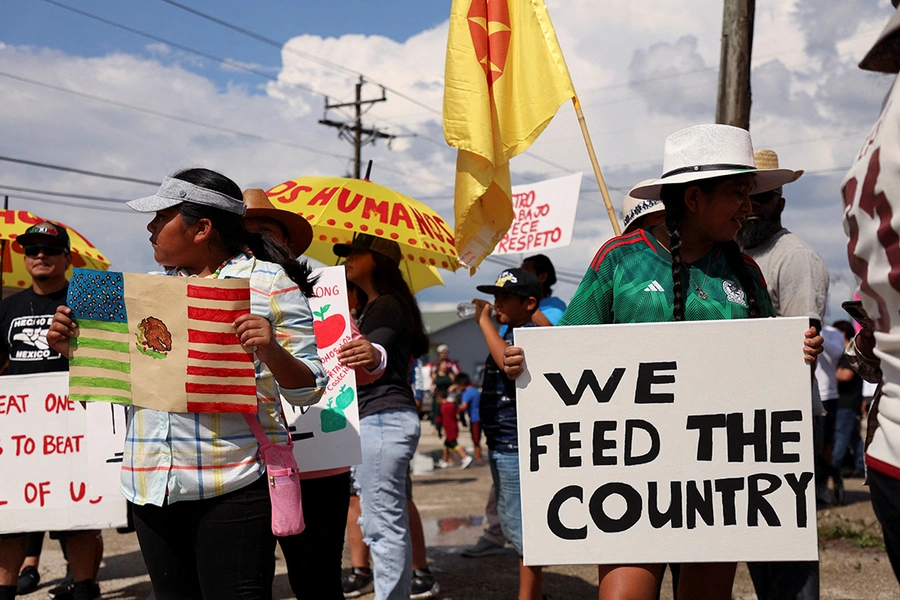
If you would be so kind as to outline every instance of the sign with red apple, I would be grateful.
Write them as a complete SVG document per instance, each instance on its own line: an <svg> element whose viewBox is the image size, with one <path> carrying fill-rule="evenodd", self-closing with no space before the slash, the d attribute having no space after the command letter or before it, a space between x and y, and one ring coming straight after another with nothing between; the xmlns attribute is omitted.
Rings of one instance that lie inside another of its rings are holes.
<svg viewBox="0 0 900 600"><path fill-rule="evenodd" d="M282 402L294 443L294 454L302 473L350 466L361 462L356 374L338 362L338 353L342 345L350 341L352 334L344 266L318 268L312 275L320 277L314 287L315 297L309 299L319 356L329 376L326 392L316 405L301 408Z"/></svg>

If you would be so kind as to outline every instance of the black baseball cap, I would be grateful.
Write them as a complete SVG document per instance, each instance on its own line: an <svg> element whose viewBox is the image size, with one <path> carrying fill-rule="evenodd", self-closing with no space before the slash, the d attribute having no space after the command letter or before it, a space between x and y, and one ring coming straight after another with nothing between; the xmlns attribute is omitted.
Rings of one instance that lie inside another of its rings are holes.
<svg viewBox="0 0 900 600"><path fill-rule="evenodd" d="M532 297L540 299L542 295L542 286L540 281L536 275L522 268L512 268L503 271L498 277L494 285L485 285L477 286L476 289L481 292L492 295L501 292L516 294L527 298Z"/></svg>
<svg viewBox="0 0 900 600"><path fill-rule="evenodd" d="M70 240L66 228L60 225L49 222L42 222L31 226L27 229L24 234L19 235L16 240L21 246L42 244L53 245L65 248L68 252L70 249Z"/></svg>
<svg viewBox="0 0 900 600"><path fill-rule="evenodd" d="M333 248L334 254L340 257L347 257L354 250L375 252L383 255L392 260L395 264L399 265L401 260L401 251L397 242L368 234L359 233L355 233L353 239L350 244L335 244Z"/></svg>

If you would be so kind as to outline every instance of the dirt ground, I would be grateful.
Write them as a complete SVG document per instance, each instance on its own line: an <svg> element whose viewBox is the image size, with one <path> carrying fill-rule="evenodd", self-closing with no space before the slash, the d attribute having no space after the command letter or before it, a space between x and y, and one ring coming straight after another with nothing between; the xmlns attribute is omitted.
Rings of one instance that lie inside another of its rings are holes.
<svg viewBox="0 0 900 600"><path fill-rule="evenodd" d="M517 597L517 557L511 549L504 555L469 560L460 556L462 549L476 542L484 526L483 510L490 485L490 473L488 467L474 465L466 470L451 468L414 476L414 497L422 517L431 568L441 586L439 597L445 600L511 600ZM820 510L818 515L821 579L821 599L826 600L868 600L900 598L900 590L884 551L880 530L872 510L867 489L858 478L846 482L846 505ZM99 575L104 599L145 600L151 595L151 588L134 534L121 535L113 531L104 531L105 554ZM555 600L597 599L597 570L590 566L562 566L545 569L545 591ZM65 565L57 544L47 539L40 568L43 581L40 590L24 598L46 598L47 590L65 575ZM756 597L745 565L739 565L733 594L734 600L752 600ZM423 434L417 459L418 466L441 447L428 422L423 422ZM274 589L275 599L292 598L283 561L279 554ZM663 587L663 599L672 599L671 584L667 581ZM468 441L468 432L462 431L461 441ZM345 567L349 567L348 556L345 551Z"/></svg>

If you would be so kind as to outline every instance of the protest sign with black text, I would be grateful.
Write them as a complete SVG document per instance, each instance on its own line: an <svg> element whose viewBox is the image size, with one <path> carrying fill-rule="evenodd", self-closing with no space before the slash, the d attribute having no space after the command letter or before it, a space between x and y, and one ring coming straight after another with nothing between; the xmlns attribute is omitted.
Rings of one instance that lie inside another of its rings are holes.
<svg viewBox="0 0 900 600"><path fill-rule="evenodd" d="M518 422L525 561L528 565L708 562L774 560L816 560L817 548L813 470L810 370L803 360L802 347L807 319L750 319L746 320L516 329L514 342L525 350L527 371L517 383Z"/></svg>

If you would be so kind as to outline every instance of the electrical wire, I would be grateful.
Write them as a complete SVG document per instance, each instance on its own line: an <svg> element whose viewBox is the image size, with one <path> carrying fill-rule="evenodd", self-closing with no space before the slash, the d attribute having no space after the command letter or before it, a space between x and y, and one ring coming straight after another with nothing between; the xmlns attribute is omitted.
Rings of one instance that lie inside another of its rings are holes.
<svg viewBox="0 0 900 600"><path fill-rule="evenodd" d="M129 177L107 174L40 162L4 156L0 156L0 161L10 162L30 166L74 173L82 175L113 180L123 181L159 187L160 181L155 181Z"/></svg>
<svg viewBox="0 0 900 600"><path fill-rule="evenodd" d="M22 187L12 186L0 184L0 189L4 189L13 190L19 192L37 193L40 194L56 196L90 200L105 202L110 202L124 204L127 200L115 198L104 197L66 193Z"/></svg>
<svg viewBox="0 0 900 600"><path fill-rule="evenodd" d="M179 122L210 129L238 136L301 150L319 155L345 160L352 157L328 152L287 141L270 138L249 132L245 132L168 113L90 94L5 72L0 72L0 76L37 86L73 95L111 105Z"/></svg>
<svg viewBox="0 0 900 600"><path fill-rule="evenodd" d="M199 17L205 19L279 49L336 71L361 77L370 83L379 86L397 96L438 116L442 116L442 111L431 106L390 86L384 84L361 72L309 53L299 50L258 33L252 31L183 4L174 0L161 0L161 1ZM523 155L569 174L575 172L561 165L534 153L525 152Z"/></svg>
<svg viewBox="0 0 900 600"><path fill-rule="evenodd" d="M265 78L283 85L290 86L321 97L328 97L325 93L318 91L311 87L298 83L293 83L279 80L277 77L233 60L218 57L150 33L113 21L92 13L52 0L41 0L47 3L130 33L158 42L221 64L231 68L241 70Z"/></svg>
<svg viewBox="0 0 900 600"><path fill-rule="evenodd" d="M17 194L7 194L10 199L19 199L69 207L81 208L109 212L113 212L135 214L133 210L126 208L122 208L103 206L98 206L79 203L73 203L16 193Z"/></svg>

